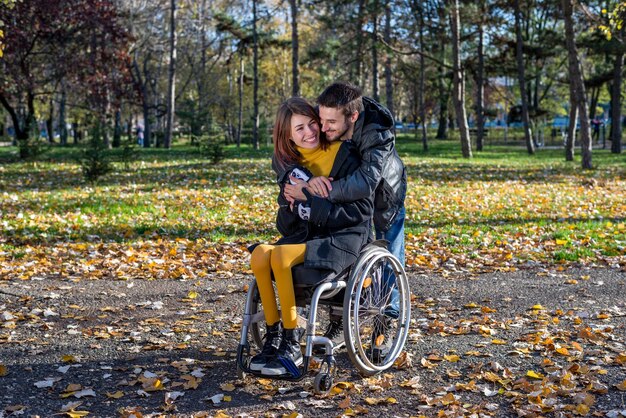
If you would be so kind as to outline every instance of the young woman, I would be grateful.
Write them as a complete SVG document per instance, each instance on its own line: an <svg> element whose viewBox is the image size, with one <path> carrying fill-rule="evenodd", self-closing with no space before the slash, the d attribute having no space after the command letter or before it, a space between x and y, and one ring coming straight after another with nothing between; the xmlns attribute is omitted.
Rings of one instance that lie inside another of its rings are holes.
<svg viewBox="0 0 626 418"><path fill-rule="evenodd" d="M325 138L320 136L320 122L316 111L305 99L291 98L281 104L278 110L273 132L274 148L273 162L277 172L284 173L279 180L281 191L278 200L277 228L282 236L275 244L262 244L255 247L251 256L251 266L256 279L267 324L267 333L262 351L252 358L250 367L266 375L282 375L289 372L285 364L293 363L298 367L302 362L297 325L297 315L291 268L302 263L308 268L341 272L355 261L360 250L370 237L370 221L373 210L372 198L367 198L344 204L334 204L326 199L314 196L305 188L304 193L306 200L289 204L282 193L284 186L292 176L306 180L314 176L324 176L336 179L344 177L358 169L360 162L356 148L348 141L327 142ZM272 280L272 273L275 279L282 318L280 317ZM296 167L285 172L285 167L292 167Z"/></svg>

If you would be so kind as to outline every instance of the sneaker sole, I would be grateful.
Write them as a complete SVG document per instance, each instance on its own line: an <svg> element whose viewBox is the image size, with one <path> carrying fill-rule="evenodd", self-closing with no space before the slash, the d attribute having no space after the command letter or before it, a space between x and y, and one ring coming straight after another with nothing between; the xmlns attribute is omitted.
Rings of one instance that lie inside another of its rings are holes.
<svg viewBox="0 0 626 418"><path fill-rule="evenodd" d="M260 371L263 375L272 376L278 376L283 375L288 373L289 372L285 369L268 369L264 368ZM299 361L295 361L294 363L296 366L300 366L303 362L303 358L300 358Z"/></svg>
<svg viewBox="0 0 626 418"><path fill-rule="evenodd" d="M268 364L266 363L262 364L250 364L250 370L256 371L260 371Z"/></svg>

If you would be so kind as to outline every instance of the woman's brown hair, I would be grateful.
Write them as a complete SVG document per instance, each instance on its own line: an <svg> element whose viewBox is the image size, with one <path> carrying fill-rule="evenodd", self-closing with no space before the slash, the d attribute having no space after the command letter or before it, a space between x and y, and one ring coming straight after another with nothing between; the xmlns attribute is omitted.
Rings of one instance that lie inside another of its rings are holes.
<svg viewBox="0 0 626 418"><path fill-rule="evenodd" d="M324 149L328 148L329 143L325 136L321 131L321 125L318 113L314 107L305 99L298 97L293 97L283 102L279 107L277 112L273 131L274 153L275 159L282 168L299 163L301 156L291 138L291 119L294 114L307 116L314 120L317 124L320 131L320 146Z"/></svg>

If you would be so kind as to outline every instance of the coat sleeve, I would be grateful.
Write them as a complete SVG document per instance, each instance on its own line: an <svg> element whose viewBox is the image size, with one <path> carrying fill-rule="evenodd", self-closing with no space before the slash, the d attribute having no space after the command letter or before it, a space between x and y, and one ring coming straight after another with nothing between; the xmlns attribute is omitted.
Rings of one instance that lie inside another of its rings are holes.
<svg viewBox="0 0 626 418"><path fill-rule="evenodd" d="M373 195L382 177L383 166L388 158L393 149L394 141L393 134L389 131L371 133L372 136L366 141L368 144L367 148L361 150L361 162L359 167L356 171L349 175L332 183L333 188L329 194L329 199L333 202L340 203L349 202L369 197Z"/></svg>
<svg viewBox="0 0 626 418"><path fill-rule="evenodd" d="M279 232L283 237L288 237L297 233L302 227L303 222L291 209L288 201L284 198L283 191L284 184L280 183L280 187L281 189L277 200L279 207L276 217L276 225Z"/></svg>

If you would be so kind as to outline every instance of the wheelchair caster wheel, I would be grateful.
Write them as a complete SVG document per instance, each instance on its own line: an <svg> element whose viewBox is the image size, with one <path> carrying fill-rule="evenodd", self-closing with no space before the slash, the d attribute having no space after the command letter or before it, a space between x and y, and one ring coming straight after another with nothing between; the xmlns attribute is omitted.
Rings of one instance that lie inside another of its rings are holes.
<svg viewBox="0 0 626 418"><path fill-rule="evenodd" d="M315 376L314 382L314 389L317 394L325 394L329 393L333 386L333 378L330 374L326 373L320 373Z"/></svg>

